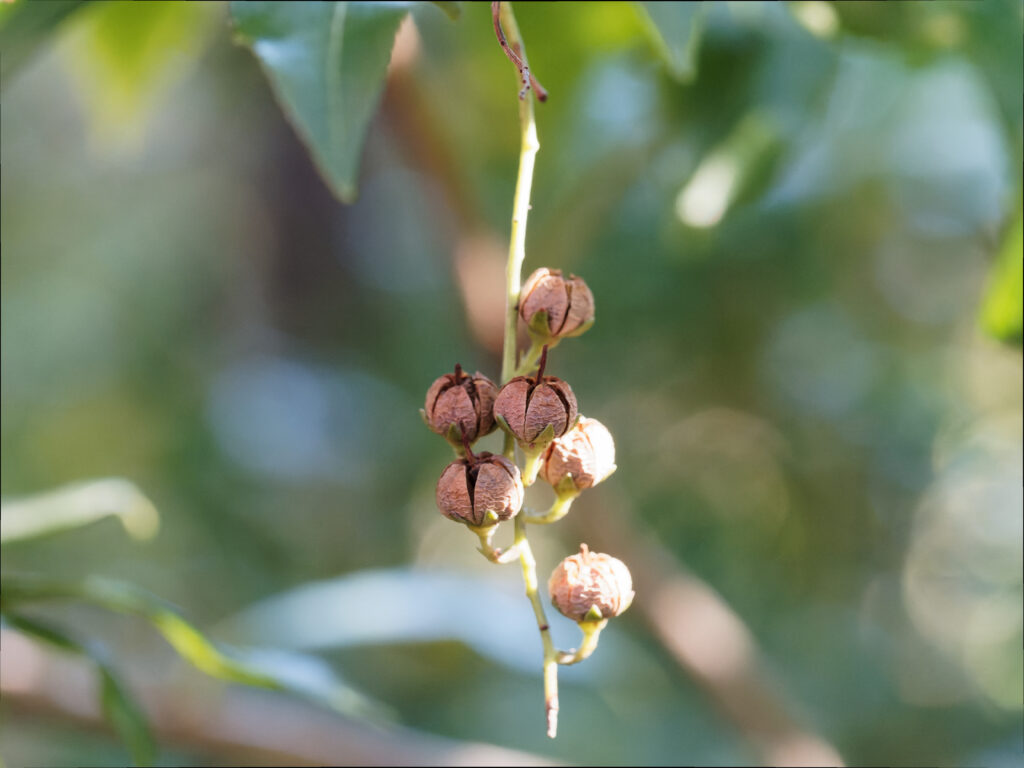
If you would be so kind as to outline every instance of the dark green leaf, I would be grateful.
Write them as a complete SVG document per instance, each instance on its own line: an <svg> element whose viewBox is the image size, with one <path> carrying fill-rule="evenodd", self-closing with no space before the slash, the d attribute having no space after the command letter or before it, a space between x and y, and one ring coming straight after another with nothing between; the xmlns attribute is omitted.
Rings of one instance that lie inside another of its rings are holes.
<svg viewBox="0 0 1024 768"><path fill-rule="evenodd" d="M251 48L261 63L288 118L307 145L317 165L334 193L344 202L355 200L360 156L367 129L383 88L390 54L398 26L412 4L404 2L235 2L230 7L241 41Z"/></svg>
<svg viewBox="0 0 1024 768"><path fill-rule="evenodd" d="M635 6L643 20L652 41L664 59L672 75L678 80L685 82L692 80L696 73L696 60L706 12L705 3L699 2L637 2Z"/></svg>
<svg viewBox="0 0 1024 768"><path fill-rule="evenodd" d="M66 652L79 654L88 657L96 665L100 678L100 703L103 714L130 752L135 764L142 766L152 765L156 756L156 746L147 720L143 712L109 665L103 661L97 653L61 631L23 616L4 614L5 621L14 628L45 642Z"/></svg>
<svg viewBox="0 0 1024 768"><path fill-rule="evenodd" d="M26 0L21 0L15 3L0 6L0 83L6 83L10 75L27 61L41 44L45 42L60 23L73 12L85 4L82 0L52 0L48 2L30 2Z"/></svg>

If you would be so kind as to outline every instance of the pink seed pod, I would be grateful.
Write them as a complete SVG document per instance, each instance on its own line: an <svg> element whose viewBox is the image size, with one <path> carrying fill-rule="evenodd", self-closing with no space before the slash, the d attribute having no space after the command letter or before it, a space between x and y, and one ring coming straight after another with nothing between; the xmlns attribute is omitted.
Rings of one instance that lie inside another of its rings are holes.
<svg viewBox="0 0 1024 768"><path fill-rule="evenodd" d="M630 572L623 562L606 554L590 552L586 544L581 544L579 553L565 558L554 570L549 580L548 586L553 605L565 616L578 622L589 621L598 621L619 615L629 607L635 595Z"/></svg>
<svg viewBox="0 0 1024 768"><path fill-rule="evenodd" d="M552 338L561 338L580 335L594 323L594 300L592 292L582 279L572 274L566 279L560 270L553 270L545 267L535 270L526 281L520 293L519 310L520 317L535 334Z"/></svg>
<svg viewBox="0 0 1024 768"><path fill-rule="evenodd" d="M578 493L601 482L615 471L615 446L611 433L597 420L582 416L576 426L565 434L554 440L547 450L540 475L557 490L563 489L565 483L572 483L565 491Z"/></svg>

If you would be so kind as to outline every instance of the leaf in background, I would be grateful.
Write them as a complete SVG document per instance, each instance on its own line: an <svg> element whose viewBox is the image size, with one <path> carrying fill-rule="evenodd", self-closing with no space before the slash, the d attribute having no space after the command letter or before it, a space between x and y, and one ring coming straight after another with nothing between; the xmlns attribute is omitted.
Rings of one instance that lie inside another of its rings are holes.
<svg viewBox="0 0 1024 768"><path fill-rule="evenodd" d="M69 69L83 92L95 144L105 149L120 148L136 150L142 146L149 120L167 92L191 72L212 36L220 12L216 4L178 2L142 3L126 2L95 3L81 14L71 32L69 44Z"/></svg>
<svg viewBox="0 0 1024 768"><path fill-rule="evenodd" d="M985 331L1001 341L1020 344L1024 341L1024 300L1022 286L1024 282L1024 213L1019 202L1015 223L1008 230L997 261L992 270L988 291L981 310L981 322Z"/></svg>
<svg viewBox="0 0 1024 768"><path fill-rule="evenodd" d="M461 2L441 0L432 0L433 4L437 6L448 15L450 19L457 20L461 15Z"/></svg>
<svg viewBox="0 0 1024 768"><path fill-rule="evenodd" d="M93 661L100 676L100 705L106 719L129 750L136 765L145 766L152 765L156 756L156 746L147 720L141 709L120 681L111 667L101 659L101 655L58 630L22 616L5 614L4 619L11 627L67 652L83 655Z"/></svg>
<svg viewBox="0 0 1024 768"><path fill-rule="evenodd" d="M496 663L531 676L541 674L537 659L541 643L527 602L523 599L521 585L514 581L457 572L449 572L418 568L400 568L357 572L329 580L308 583L256 603L219 626L219 631L236 643L255 642L284 649L313 651L364 645L457 640ZM581 667L580 678L640 674L636 665L627 670L619 663L625 640L613 627L602 638L602 652ZM557 641L563 638L568 648L579 638L574 623L556 614L550 617Z"/></svg>
<svg viewBox="0 0 1024 768"><path fill-rule="evenodd" d="M254 663L247 663L224 654L205 635L175 612L165 601L130 584L97 577L89 577L78 583L61 582L27 575L5 574L0 592L0 607L6 612L14 605L38 601L64 599L77 600L109 610L146 619L157 629L180 656L199 670L218 679L259 687L290 692L316 702L342 714L361 719L386 719L391 716L384 708L335 679L322 680L318 685L311 685L309 664L297 674L296 660L280 675L274 668L274 656L259 649L247 651Z"/></svg>
<svg viewBox="0 0 1024 768"><path fill-rule="evenodd" d="M355 200L360 156L365 136L382 91L396 33L412 2L234 2L230 6L241 41L252 49L262 65L285 112L307 146L332 191L345 203Z"/></svg>
<svg viewBox="0 0 1024 768"><path fill-rule="evenodd" d="M144 540L154 537L159 527L159 516L152 502L134 485L126 480L111 478L72 485L50 492L3 502L0 520L0 542L6 543L52 534L86 525L108 516L117 516L128 534L137 539Z"/></svg>
<svg viewBox="0 0 1024 768"><path fill-rule="evenodd" d="M31 2L25 0L13 3L5 3L0 6L0 83L6 83L9 77L31 57L39 46L47 40L61 22L73 12L85 4L82 0L53 0L49 2Z"/></svg>
<svg viewBox="0 0 1024 768"><path fill-rule="evenodd" d="M696 75L696 60L706 12L706 4L702 2L635 2L634 6L644 22L651 40L665 61L672 75L681 82L690 82Z"/></svg>

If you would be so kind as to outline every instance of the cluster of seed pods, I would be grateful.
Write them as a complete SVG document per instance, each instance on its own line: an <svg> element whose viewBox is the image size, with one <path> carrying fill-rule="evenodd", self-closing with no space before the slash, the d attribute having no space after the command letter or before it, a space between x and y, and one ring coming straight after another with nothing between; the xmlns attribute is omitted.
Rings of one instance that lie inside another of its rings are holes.
<svg viewBox="0 0 1024 768"><path fill-rule="evenodd" d="M470 376L457 363L454 372L438 377L428 389L422 416L430 429L450 442L459 457L444 468L436 485L436 504L446 518L469 526L477 534L493 532L494 527L523 513L525 489L538 475L552 486L564 510L579 493L604 481L615 469L615 446L611 434L599 421L579 415L575 393L566 381L545 373L548 350L562 339L580 335L594 323L594 295L581 278L542 267L525 281L517 309L535 344L543 347L534 373L514 377L500 387L479 371ZM562 560L548 579L551 602L564 615L580 623L603 621L624 611L633 599L631 576L625 565L611 555L590 552L584 543L579 552ZM473 453L472 444L500 427L513 438L532 469L524 471L507 457L486 452Z"/></svg>

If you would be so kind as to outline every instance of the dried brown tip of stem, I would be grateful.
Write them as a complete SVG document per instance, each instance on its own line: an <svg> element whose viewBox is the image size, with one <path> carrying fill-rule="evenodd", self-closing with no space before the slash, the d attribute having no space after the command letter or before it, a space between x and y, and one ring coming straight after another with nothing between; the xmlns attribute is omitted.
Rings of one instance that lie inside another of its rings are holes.
<svg viewBox="0 0 1024 768"><path fill-rule="evenodd" d="M456 362L454 369L454 383L457 384L467 375L464 373L460 364Z"/></svg>
<svg viewBox="0 0 1024 768"><path fill-rule="evenodd" d="M547 92L531 72L529 67L515 49L509 45L500 21L500 10L501 2L492 2L492 18L496 36L498 41L506 55L519 72L523 85L519 93L520 100L524 99L527 91L532 88L535 92L539 101L546 102L548 96Z"/></svg>
<svg viewBox="0 0 1024 768"><path fill-rule="evenodd" d="M469 439L464 430L461 434L462 441L466 455L467 462L471 465L477 463L477 458L472 452Z"/></svg>
<svg viewBox="0 0 1024 768"><path fill-rule="evenodd" d="M543 345L542 352L538 364L538 369L535 380L538 385L543 379L547 359L548 345Z"/></svg>

